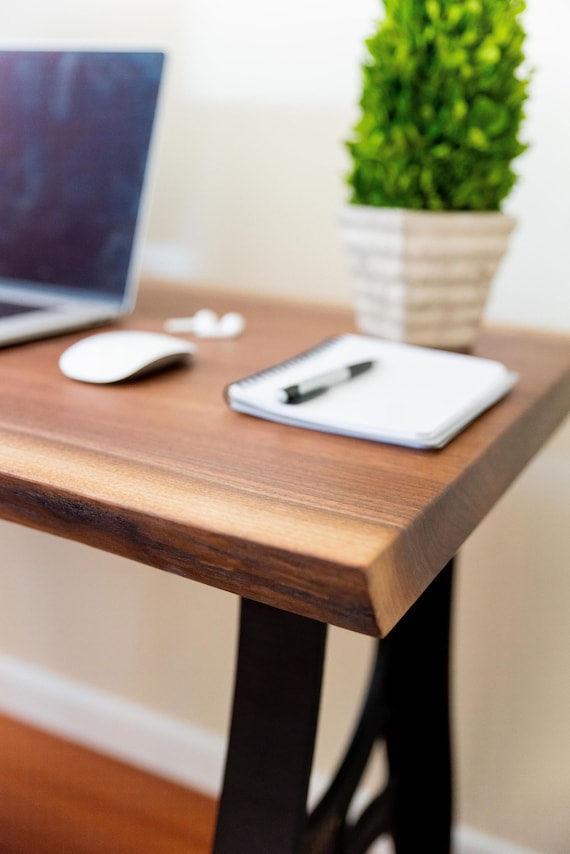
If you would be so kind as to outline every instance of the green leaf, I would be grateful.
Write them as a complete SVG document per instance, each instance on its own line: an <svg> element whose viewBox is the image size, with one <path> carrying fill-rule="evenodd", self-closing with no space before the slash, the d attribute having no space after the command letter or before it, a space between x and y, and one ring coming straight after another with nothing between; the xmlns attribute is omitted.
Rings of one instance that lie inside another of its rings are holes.
<svg viewBox="0 0 570 854"><path fill-rule="evenodd" d="M425 4L427 13L430 18L434 21L438 21L441 16L441 10L439 2L436 0L426 0Z"/></svg>
<svg viewBox="0 0 570 854"><path fill-rule="evenodd" d="M478 127L469 127L467 137L468 142L473 148L484 149L488 147L488 140L482 129Z"/></svg>
<svg viewBox="0 0 570 854"><path fill-rule="evenodd" d="M494 43L489 40L486 40L477 51L476 57L480 62L488 64L497 64L501 58L501 51L498 44Z"/></svg>

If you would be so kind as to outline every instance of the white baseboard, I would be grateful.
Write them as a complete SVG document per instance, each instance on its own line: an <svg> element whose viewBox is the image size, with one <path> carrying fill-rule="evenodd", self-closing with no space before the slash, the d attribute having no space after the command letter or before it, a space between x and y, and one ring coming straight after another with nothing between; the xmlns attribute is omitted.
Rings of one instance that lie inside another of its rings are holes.
<svg viewBox="0 0 570 854"><path fill-rule="evenodd" d="M500 839L477 830L463 826L458 828L454 836L454 846L455 854L540 854L540 852L526 848L508 841Z"/></svg>
<svg viewBox="0 0 570 854"><path fill-rule="evenodd" d="M220 792L225 752L225 740L209 731L173 717L0 653L0 711L39 728L190 787L215 797ZM469 828L459 827L454 834L454 854L540 854ZM393 847L389 841L379 841L370 854L393 854ZM323 790L323 780L316 780L314 789Z"/></svg>
<svg viewBox="0 0 570 854"><path fill-rule="evenodd" d="M453 854L541 854L539 853L512 843L467 827L460 827L455 829L453 836ZM380 840L371 850L369 854L395 854L391 841Z"/></svg>
<svg viewBox="0 0 570 854"><path fill-rule="evenodd" d="M0 711L42 729L214 796L220 791L226 743L217 735L168 715L13 658L0 654Z"/></svg>

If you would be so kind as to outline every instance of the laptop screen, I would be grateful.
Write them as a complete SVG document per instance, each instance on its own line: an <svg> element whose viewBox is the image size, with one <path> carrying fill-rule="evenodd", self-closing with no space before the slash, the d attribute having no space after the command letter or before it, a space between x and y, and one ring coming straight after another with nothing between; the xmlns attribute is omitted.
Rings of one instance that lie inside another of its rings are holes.
<svg viewBox="0 0 570 854"><path fill-rule="evenodd" d="M164 56L158 52L65 51L0 51L0 282L43 287L121 299L126 289Z"/></svg>

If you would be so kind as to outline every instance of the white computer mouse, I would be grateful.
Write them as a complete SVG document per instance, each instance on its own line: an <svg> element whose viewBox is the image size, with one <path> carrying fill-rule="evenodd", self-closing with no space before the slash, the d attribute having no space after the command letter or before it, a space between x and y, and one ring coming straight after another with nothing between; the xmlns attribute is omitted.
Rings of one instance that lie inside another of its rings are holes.
<svg viewBox="0 0 570 854"><path fill-rule="evenodd" d="M148 331L124 330L114 330L88 336L68 347L60 357L59 366L64 375L75 380L91 383L105 384L121 382L186 361L196 350L195 345L175 336Z"/></svg>

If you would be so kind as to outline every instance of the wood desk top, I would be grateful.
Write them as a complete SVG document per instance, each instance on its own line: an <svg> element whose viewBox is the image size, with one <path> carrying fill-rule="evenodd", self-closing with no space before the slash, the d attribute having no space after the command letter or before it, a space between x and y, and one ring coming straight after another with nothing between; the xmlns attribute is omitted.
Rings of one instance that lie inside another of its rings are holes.
<svg viewBox="0 0 570 854"><path fill-rule="evenodd" d="M233 341L201 341L195 364L121 386L92 386L65 379L58 370L58 356L84 332L0 350L0 515L6 519L68 538L281 608L371 635L385 635L449 560L570 409L570 337L514 330L484 330L475 353L500 360L521 374L516 389L440 451L417 451L273 424L228 410L221 393L228 382L287 358L330 335L353 330L352 314L346 311L149 285L142 289L136 314L123 327L160 329L166 316L190 315L205 305L219 311L240 310L249 321L245 335Z"/></svg>

